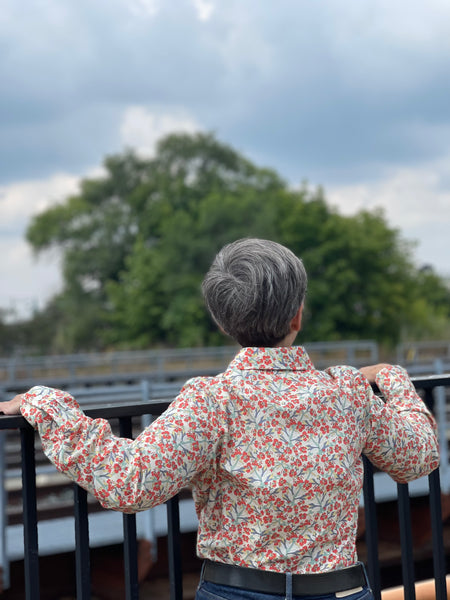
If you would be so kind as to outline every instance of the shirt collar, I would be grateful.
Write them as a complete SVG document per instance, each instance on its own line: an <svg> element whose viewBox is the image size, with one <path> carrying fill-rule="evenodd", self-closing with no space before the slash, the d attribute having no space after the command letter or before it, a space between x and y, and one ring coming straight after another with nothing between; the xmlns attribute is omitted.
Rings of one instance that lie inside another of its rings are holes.
<svg viewBox="0 0 450 600"><path fill-rule="evenodd" d="M241 350L229 365L229 369L250 370L308 370L315 369L305 349L301 346L291 346L289 347L246 347Z"/></svg>

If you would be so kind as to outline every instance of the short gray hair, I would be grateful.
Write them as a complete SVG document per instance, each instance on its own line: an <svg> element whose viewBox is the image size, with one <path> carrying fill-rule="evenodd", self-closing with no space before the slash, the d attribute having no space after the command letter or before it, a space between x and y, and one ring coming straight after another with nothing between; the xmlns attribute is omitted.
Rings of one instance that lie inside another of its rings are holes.
<svg viewBox="0 0 450 600"><path fill-rule="evenodd" d="M276 346L290 331L290 324L304 300L307 284L307 276L302 261L287 248L273 241L251 238L245 238L226 245L216 256L202 284L202 290L207 307L216 323L242 346Z"/></svg>

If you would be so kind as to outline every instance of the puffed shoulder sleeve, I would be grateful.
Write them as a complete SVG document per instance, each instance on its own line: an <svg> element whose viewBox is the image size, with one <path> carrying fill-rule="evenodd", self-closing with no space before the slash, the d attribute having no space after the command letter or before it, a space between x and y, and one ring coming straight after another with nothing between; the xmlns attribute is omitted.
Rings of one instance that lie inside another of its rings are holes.
<svg viewBox="0 0 450 600"><path fill-rule="evenodd" d="M103 419L93 419L85 415L74 398L66 392L41 386L34 387L23 396L21 414L39 431L44 452L60 471L94 495L107 508L128 512L136 512L164 502L190 483L212 461L221 438L220 418L214 406L205 393L191 385L184 388L168 409L134 440L118 437L113 434L109 422Z"/></svg>

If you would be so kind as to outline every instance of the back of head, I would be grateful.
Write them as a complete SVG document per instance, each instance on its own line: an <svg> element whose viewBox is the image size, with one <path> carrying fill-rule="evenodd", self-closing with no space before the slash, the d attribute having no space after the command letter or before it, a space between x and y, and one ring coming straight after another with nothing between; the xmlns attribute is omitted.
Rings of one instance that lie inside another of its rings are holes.
<svg viewBox="0 0 450 600"><path fill-rule="evenodd" d="M217 255L203 281L202 288L207 307L216 323L242 346L276 346L290 332L290 324L302 303L306 292L307 278L302 262L287 248L273 241L251 238L245 238L226 245Z"/></svg>

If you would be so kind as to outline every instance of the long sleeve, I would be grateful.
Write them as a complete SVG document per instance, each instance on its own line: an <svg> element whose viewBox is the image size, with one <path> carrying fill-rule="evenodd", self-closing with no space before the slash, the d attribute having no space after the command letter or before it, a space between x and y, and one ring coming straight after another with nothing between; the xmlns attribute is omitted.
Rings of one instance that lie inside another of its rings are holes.
<svg viewBox="0 0 450 600"><path fill-rule="evenodd" d="M58 469L95 496L104 507L125 512L136 512L164 502L190 483L195 476L208 467L215 454L215 449L220 440L219 424L216 413L203 398L186 388L167 410L134 440L118 437L113 434L108 421L101 419L91 419L82 412L73 397L62 391L40 386L36 386L24 395L20 413L39 431L44 452Z"/></svg>
<svg viewBox="0 0 450 600"><path fill-rule="evenodd" d="M390 366L381 370L376 377L376 382L384 397L384 401L373 394L370 385L366 383L368 433L363 452L378 468L389 473L396 482L405 483L428 474L439 466L439 453L436 423L434 418L416 392L414 386L405 370L398 366Z"/></svg>

